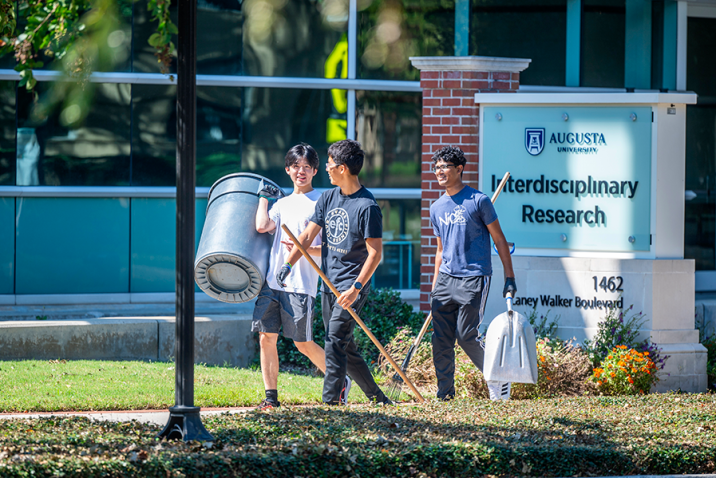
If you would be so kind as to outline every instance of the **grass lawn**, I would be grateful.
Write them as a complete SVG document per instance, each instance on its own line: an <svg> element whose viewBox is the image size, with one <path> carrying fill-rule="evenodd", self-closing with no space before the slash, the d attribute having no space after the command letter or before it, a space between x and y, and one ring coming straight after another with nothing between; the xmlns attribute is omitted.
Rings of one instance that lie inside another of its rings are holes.
<svg viewBox="0 0 716 478"><path fill-rule="evenodd" d="M174 405L174 382L175 372L173 363L129 361L0 361L0 412L107 410L161 409ZM264 388L260 370L196 365L195 370L195 405L203 407L229 407L257 405L264 396ZM291 373L280 373L279 378L280 401L285 404L320 403L323 381L321 377ZM350 393L350 401L365 402L365 397L356 386Z"/></svg>
<svg viewBox="0 0 716 478"><path fill-rule="evenodd" d="M207 417L203 423L216 439L210 444L157 441L158 425L98 422L76 417L53 417L29 420L0 420L0 473L1 477L42 476L87 477L122 476L189 477L382 476L448 477L457 476L599 476L645 474L714 473L716 456L716 397L710 394L645 396L609 398L595 397L497 402L485 400L458 400L448 403L432 401L395 407L378 407L365 404L348 407L285 407L269 411Z"/></svg>

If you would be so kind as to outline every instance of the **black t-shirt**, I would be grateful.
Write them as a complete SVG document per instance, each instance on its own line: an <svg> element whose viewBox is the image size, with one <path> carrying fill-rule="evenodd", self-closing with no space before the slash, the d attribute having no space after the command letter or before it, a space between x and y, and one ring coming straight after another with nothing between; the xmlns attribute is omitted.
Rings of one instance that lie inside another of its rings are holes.
<svg viewBox="0 0 716 478"><path fill-rule="evenodd" d="M348 290L355 282L368 256L365 238L382 238L382 213L372 194L363 186L355 193L348 196L342 194L339 187L324 192L318 200L311 221L322 228L322 269L329 279L340 292Z"/></svg>

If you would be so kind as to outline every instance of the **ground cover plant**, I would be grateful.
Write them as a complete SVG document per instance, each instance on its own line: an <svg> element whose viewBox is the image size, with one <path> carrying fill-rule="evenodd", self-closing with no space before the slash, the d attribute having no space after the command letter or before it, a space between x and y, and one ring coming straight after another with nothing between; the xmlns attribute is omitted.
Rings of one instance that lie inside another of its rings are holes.
<svg viewBox="0 0 716 478"><path fill-rule="evenodd" d="M447 403L435 401L392 407L357 405L349 407L284 407L270 411L206 417L203 422L216 441L209 444L158 441L155 437L162 427L153 424L93 422L85 418L60 416L29 420L0 420L0 477L52 476L79 477L125 476L174 477L384 476L603 476L649 474L714 473L716 450L716 400L714 395L653 394L642 396L614 397L590 397L494 402L487 400L457 400Z"/></svg>

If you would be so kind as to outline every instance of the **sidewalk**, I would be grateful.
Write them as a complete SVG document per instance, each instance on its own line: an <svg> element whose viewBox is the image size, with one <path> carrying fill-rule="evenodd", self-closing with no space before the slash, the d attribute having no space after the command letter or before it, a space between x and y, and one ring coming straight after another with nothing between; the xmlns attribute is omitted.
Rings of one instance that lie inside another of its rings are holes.
<svg viewBox="0 0 716 478"><path fill-rule="evenodd" d="M45 418L53 416L79 416L86 417L93 421L129 422L135 420L140 423L153 423L159 425L164 425L168 422L169 416L169 410L143 410L121 411L102 411L80 412L50 412L16 413L12 414L6 413L0 413L0 420L6 419L30 419ZM236 407L232 408L202 408L200 412L201 416L203 417L225 413L236 414L245 413L254 409L252 407Z"/></svg>

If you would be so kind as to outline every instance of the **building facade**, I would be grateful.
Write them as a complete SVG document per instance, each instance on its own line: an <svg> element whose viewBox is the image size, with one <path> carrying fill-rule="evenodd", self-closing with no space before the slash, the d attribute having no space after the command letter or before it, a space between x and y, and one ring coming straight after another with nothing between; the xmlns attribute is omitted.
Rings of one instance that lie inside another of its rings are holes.
<svg viewBox="0 0 716 478"><path fill-rule="evenodd" d="M314 145L324 161L329 144L348 137L361 141L367 154L361 179L377 197L384 214L384 258L373 285L394 287L415 299L431 271L420 265L432 244L421 236L425 182L433 179L420 164L434 148L425 140L424 99L419 71L411 66L409 56L481 56L531 59L531 64L519 76L519 92L617 93L643 90L696 92L699 102L687 106L684 256L696 260L696 293L716 292L716 196L710 192L716 182L716 76L712 50L716 45L716 6L711 2L628 0L459 0L455 1L367 0L200 0L198 18L197 237L201 231L208 187L221 176L238 171L255 172L288 187L283 167L284 152L299 141ZM33 113L33 95L20 88L12 57L0 58L0 305L98 302L121 303L171 299L174 287L174 238L175 76L162 74L147 40L154 30L142 1L123 9L126 26L114 37L125 53L113 70L93 73L98 92L85 125L75 129L65 127L61 111L39 120ZM40 96L47 91L55 76L48 61L46 70L36 71ZM330 187L326 173L321 169L316 186Z"/></svg>

